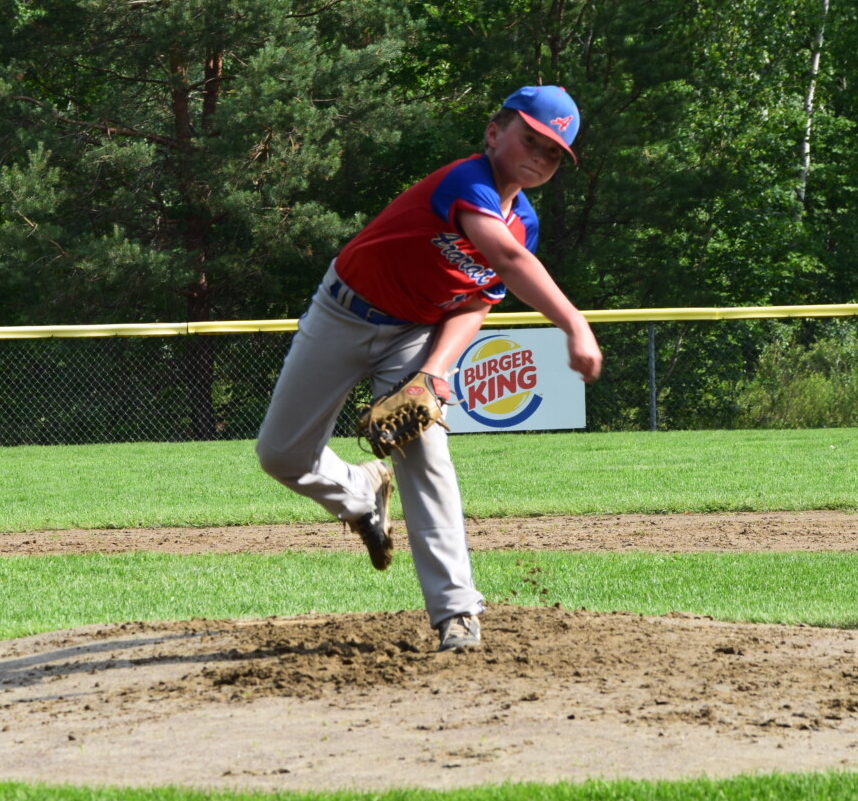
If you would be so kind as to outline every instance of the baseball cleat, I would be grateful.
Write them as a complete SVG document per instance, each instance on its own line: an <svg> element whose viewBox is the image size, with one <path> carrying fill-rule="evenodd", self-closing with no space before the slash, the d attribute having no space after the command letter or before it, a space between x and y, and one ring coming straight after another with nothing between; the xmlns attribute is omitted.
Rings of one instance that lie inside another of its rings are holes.
<svg viewBox="0 0 858 801"><path fill-rule="evenodd" d="M461 648L475 648L481 645L480 623L476 616L464 614L454 616L441 623L438 629L440 640L439 651L451 650Z"/></svg>
<svg viewBox="0 0 858 801"><path fill-rule="evenodd" d="M357 465L368 474L375 496L375 504L373 509L359 518L349 522L350 529L357 533L367 548L373 566L378 570L386 570L391 563L393 554L392 527L389 516L389 501L393 490L391 472L391 468L382 460Z"/></svg>

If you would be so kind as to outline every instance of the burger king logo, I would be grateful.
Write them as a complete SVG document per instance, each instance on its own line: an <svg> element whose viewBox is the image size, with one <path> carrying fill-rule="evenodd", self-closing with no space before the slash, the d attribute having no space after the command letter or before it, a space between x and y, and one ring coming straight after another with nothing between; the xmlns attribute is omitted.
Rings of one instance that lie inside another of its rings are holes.
<svg viewBox="0 0 858 801"><path fill-rule="evenodd" d="M542 395L536 393L537 373L533 351L502 335L492 335L476 341L464 352L457 363L458 371L455 375L454 386L456 394L463 402L463 409L473 419L484 425L500 428L516 425L531 417L543 401Z"/></svg>

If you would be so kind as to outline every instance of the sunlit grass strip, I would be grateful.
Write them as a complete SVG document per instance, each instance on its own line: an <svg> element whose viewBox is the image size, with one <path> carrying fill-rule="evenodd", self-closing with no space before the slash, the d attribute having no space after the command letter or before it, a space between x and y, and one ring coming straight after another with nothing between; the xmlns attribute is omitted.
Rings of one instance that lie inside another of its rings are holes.
<svg viewBox="0 0 858 801"><path fill-rule="evenodd" d="M390 570L380 573L372 568L367 557L358 554L297 552L278 555L243 554L235 555L172 555L153 553L134 553L115 556L81 555L9 558L0 560L0 639L96 623L136 620L179 620L195 618L228 619L302 614L315 611L329 613L372 610L387 611L422 607L422 598L409 558L399 558Z"/></svg>
<svg viewBox="0 0 858 801"><path fill-rule="evenodd" d="M89 624L132 620L233 619L318 612L327 613L421 609L423 602L409 555L400 553L389 571L375 572L363 554L286 552L282 554L186 555L139 553L106 556L98 555L13 557L0 560L0 639ZM628 611L652 616L680 611L723 620L813 625L852 628L858 626L858 558L844 553L679 554L629 553L625 554L547 552L479 552L472 555L477 584L490 602L535 606L558 604L568 609L585 608L594 611Z"/></svg>
<svg viewBox="0 0 858 801"><path fill-rule="evenodd" d="M796 431L731 431L587 434L512 434L455 436L450 441L468 514L476 517L825 509L858 510L858 428ZM3 448L0 476L0 532L74 528L123 528L171 526L207 526L324 521L331 519L316 504L285 489L261 472L250 441L139 444ZM333 441L334 448L351 461L370 459L351 438ZM393 516L401 517L398 495L393 495Z"/></svg>
<svg viewBox="0 0 858 801"><path fill-rule="evenodd" d="M858 795L858 773L817 773L813 774L780 774L724 779L700 779L684 781L589 781L579 784L562 783L549 785L525 783L442 791L417 789L371 792L300 793L268 792L199 791L170 788L136 789L95 789L12 783L0 783L0 801L287 801L431 801L715 801L853 801Z"/></svg>
<svg viewBox="0 0 858 801"><path fill-rule="evenodd" d="M666 554L639 552L611 553L569 553L541 551L528 553L480 553L474 555L478 586L493 600L525 605L559 604L566 608L582 608L600 612L623 611L652 615L684 612L727 621L815 625L845 628L858 628L858 559L850 553L712 553Z"/></svg>

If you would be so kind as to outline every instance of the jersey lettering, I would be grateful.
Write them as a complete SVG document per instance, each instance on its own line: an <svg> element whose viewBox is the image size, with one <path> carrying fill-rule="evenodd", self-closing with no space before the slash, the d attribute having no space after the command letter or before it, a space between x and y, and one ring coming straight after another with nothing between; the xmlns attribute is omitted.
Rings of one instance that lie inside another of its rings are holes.
<svg viewBox="0 0 858 801"><path fill-rule="evenodd" d="M483 286L490 282L496 275L493 270L476 262L471 256L460 249L457 244L461 237L457 234L449 233L442 233L432 239L432 244L439 248L443 257L478 286Z"/></svg>
<svg viewBox="0 0 858 801"><path fill-rule="evenodd" d="M483 255L457 228L457 219L461 213L477 212L501 220L517 241L531 252L535 251L538 240L538 218L523 192L516 194L511 212L504 213L487 154L475 154L440 168L399 195L344 247L336 259L336 271L341 280L373 306L396 318L422 324L436 324L452 309L478 299L489 305L499 303L507 292L504 284Z"/></svg>

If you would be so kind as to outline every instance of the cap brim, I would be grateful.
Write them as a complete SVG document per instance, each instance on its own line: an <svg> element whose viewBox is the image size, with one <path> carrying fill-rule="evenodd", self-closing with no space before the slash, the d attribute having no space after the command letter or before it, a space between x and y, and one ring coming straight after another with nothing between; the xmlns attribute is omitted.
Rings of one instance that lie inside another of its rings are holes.
<svg viewBox="0 0 858 801"><path fill-rule="evenodd" d="M578 162L577 157L570 147L554 130L540 122L531 116L520 110L516 110L529 127L560 145L572 158L576 165Z"/></svg>

